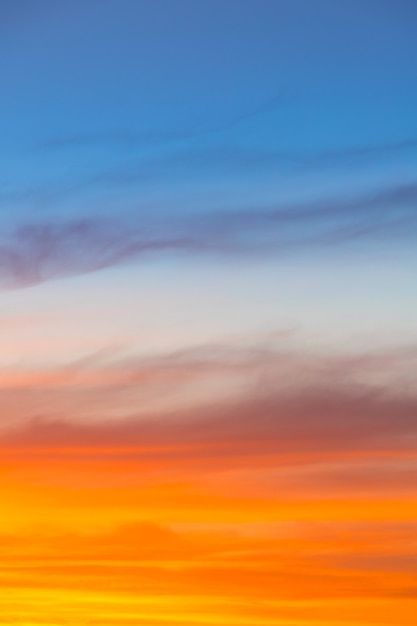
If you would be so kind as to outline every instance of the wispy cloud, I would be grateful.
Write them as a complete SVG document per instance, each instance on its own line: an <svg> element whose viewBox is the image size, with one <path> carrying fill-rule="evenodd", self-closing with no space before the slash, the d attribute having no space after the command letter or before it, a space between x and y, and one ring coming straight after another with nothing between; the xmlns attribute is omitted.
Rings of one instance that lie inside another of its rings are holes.
<svg viewBox="0 0 417 626"><path fill-rule="evenodd" d="M3 440L19 445L92 446L140 446L159 455L177 456L179 449L185 461L199 458L220 459L232 465L243 455L278 455L284 459L293 455L320 458L324 455L335 455L340 460L344 454L362 451L413 451L417 434L417 397L409 391L409 369L413 370L417 356L415 349L338 356L302 355L296 352L273 349L240 348L225 345L201 348L152 358L117 358L107 353L100 353L71 366L55 370L3 372L1 395L3 405L15 406L14 420L3 432ZM150 414L139 413L141 390L159 397L162 389L171 406ZM174 406L169 400L178 390L191 396L195 384L200 388L209 383L209 394L201 394L196 408ZM229 397L224 401L219 382L228 381ZM112 398L118 409L116 420L108 413ZM16 396L19 396L20 415L16 414ZM85 419L83 406L88 406L89 416Z"/></svg>
<svg viewBox="0 0 417 626"><path fill-rule="evenodd" d="M161 238L142 235L138 225L132 232L126 224L110 223L96 219L86 219L62 223L56 222L26 225L15 230L9 237L5 237L0 245L0 278L3 286L12 288L30 286L57 277L92 272L119 264L146 253L181 250L192 250L197 247L196 242L179 236Z"/></svg>
<svg viewBox="0 0 417 626"><path fill-rule="evenodd" d="M357 161L382 158L388 156L393 156L410 151L416 150L417 146L417 137L411 137L402 139L373 144L352 146L343 148L324 150L306 159L305 163L328 165L334 164L347 163L351 161Z"/></svg>
<svg viewBox="0 0 417 626"><path fill-rule="evenodd" d="M242 144L223 143L212 145L200 145L195 143L149 157L95 174L75 186L87 186L103 184L118 185L144 181L165 179L173 170L178 175L188 176L190 172L239 172L251 170L272 170L279 168L283 170L297 172L332 168L342 168L371 162L375 163L388 158L395 158L412 153L417 149L417 137L407 137L373 144L349 145L333 148L304 151L294 150L288 147L282 148L278 140L275 147L268 148ZM152 147L162 148L171 144L188 142L192 140L207 139L221 135L250 119L260 117L278 109L282 103L282 96L277 96L252 111L239 115L227 122L204 129L175 130L151 130L117 129L89 132L78 132L48 139L39 146L42 150L58 150L70 148L105 147L130 150Z"/></svg>
<svg viewBox="0 0 417 626"><path fill-rule="evenodd" d="M324 200L311 203L272 207L257 207L192 215L180 214L163 222L139 217L108 220L93 217L89 219L32 223L21 226L10 232L4 232L0 238L0 284L6 288L18 288L32 285L55 278L93 272L152 254L174 253L231 255L235 254L281 254L291 250L304 251L318 247L341 244L359 239L411 237L417 228L417 215L415 209L417 198L417 184L408 184L383 189L356 197Z"/></svg>
<svg viewBox="0 0 417 626"><path fill-rule="evenodd" d="M273 113L281 108L285 97L280 93L273 97L264 101L260 105L236 115L217 124L213 124L209 121L193 128L180 130L142 129L144 130L123 128L90 132L74 132L50 138L38 145L38 148L48 150L57 150L69 148L102 147L116 147L130 149L152 146L158 146L175 142L207 137L224 133L240 125L249 120Z"/></svg>

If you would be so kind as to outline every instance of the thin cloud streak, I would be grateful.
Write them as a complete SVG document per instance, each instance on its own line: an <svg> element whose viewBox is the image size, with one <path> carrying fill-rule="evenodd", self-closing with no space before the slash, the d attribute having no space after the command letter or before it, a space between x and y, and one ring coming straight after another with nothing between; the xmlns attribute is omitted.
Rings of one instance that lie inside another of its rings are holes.
<svg viewBox="0 0 417 626"><path fill-rule="evenodd" d="M361 239L371 240L377 237L386 241L410 237L417 230L417 215L415 209L417 198L417 184L408 184L383 189L351 199L338 198L308 204L226 211L197 216L180 215L157 225L146 218L130 218L108 221L99 218L26 224L2 236L0 242L0 285L4 288L18 288L30 286L56 278L93 272L155 254L214 254L219 256L263 254L280 254L291 251L304 252L331 245L338 245Z"/></svg>
<svg viewBox="0 0 417 626"><path fill-rule="evenodd" d="M70 133L66 135L51 138L38 145L38 149L51 150L57 150L75 147L79 148L90 147L123 147L129 149L161 145L220 134L232 129L251 119L274 112L282 106L283 100L283 95L276 95L254 108L216 125L207 124L206 127L171 131L167 130L150 130L116 129L104 131Z"/></svg>

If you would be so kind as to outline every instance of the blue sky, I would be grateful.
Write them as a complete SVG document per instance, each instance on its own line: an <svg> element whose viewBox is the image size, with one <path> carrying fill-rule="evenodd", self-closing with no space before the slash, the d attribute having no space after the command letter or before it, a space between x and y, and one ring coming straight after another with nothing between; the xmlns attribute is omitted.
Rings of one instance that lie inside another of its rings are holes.
<svg viewBox="0 0 417 626"><path fill-rule="evenodd" d="M414 34L414 2L376 2L368 0L345 3L327 1L255 2L123 2L115 2L27 3L2 2L2 100L0 105L1 159L1 210L7 223L12 212L27 219L112 211L176 213L282 202L300 197L308 202L322 196L349 194L409 183L416 164L417 123L416 118L417 93L415 71L417 52Z"/></svg>
<svg viewBox="0 0 417 626"><path fill-rule="evenodd" d="M254 270L267 292L276 274L281 285L292 284L294 271L318 284L331 302L333 290L347 289L354 308L355 289L364 290L374 273L393 266L402 278L415 266L417 119L415 3L365 0L345 3L327 0L198 2L133 1L45 2L1 2L2 97L0 103L0 253L2 286L13 289L100 271L112 290L112 265L135 277L142 263L155 265L155 289L165 292L164 275L181 282L181 272L194 272L196 289L207 267L220 285L223 273ZM268 315L258 319L261 327L292 319L291 295L283 303L274 291ZM398 305L406 313L414 300L411 278L405 280L404 295ZM351 276L347 279L325 278L329 263ZM383 310L391 288L389 284L374 301ZM247 284L248 298L257 301L255 284ZM366 267L368 279L358 276L358 267ZM324 320L332 307L324 306ZM140 289L140 277L131 284Z"/></svg>

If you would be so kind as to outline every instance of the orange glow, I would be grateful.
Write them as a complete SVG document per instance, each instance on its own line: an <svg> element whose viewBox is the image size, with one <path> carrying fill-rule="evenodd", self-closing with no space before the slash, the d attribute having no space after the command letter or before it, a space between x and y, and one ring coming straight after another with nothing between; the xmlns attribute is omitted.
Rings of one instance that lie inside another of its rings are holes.
<svg viewBox="0 0 417 626"><path fill-rule="evenodd" d="M415 433L416 400L413 395L390 390L375 394L374 381L380 378L380 365L397 357L370 359L352 375L351 359L334 357L320 369L312 359L272 352L257 358L236 349L217 352L202 349L172 357L109 359L104 352L66 366L4 370L0 385L5 420L0 438L0 623L6 626L213 626L413 626L417 612L416 581L417 519ZM273 384L244 393L259 368ZM157 410L160 395L164 395L165 409Z"/></svg>
<svg viewBox="0 0 417 626"><path fill-rule="evenodd" d="M205 461L190 466L180 445L107 446L55 445L37 447L30 443L2 447L0 490L2 512L0 524L1 578L0 602L2 624L36 626L74 624L166 626L170 625L317 626L413 625L417 608L412 592L416 580L407 562L407 553L416 540L417 501L405 490L382 494L373 488L366 495L351 489L335 495L333 488L315 476L316 464L303 457L289 465L273 453L262 458L254 452L234 461L205 450ZM363 455L346 455L344 472L363 471ZM394 453L369 455L366 461L383 465ZM335 472L330 457L321 468L323 474ZM411 463L410 455L403 455L406 464Z"/></svg>

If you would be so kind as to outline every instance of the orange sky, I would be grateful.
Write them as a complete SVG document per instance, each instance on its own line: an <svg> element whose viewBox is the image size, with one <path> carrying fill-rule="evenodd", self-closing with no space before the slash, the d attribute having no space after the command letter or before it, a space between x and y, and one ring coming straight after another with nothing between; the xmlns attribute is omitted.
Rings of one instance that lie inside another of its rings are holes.
<svg viewBox="0 0 417 626"><path fill-rule="evenodd" d="M124 420L82 422L38 418L3 433L1 445L0 594L1 624L34 626L86 624L166 626L170 625L311 626L414 625L417 608L415 581L417 537L416 460L408 432L415 401L402 398L380 399L346 388L303 390L299 386L296 396L289 392L252 394L244 400L211 404L158 417L133 417ZM380 419L377 439L367 425L369 419ZM58 373L48 384L69 386ZM82 381L96 390L97 374ZM396 426L385 417L397 411ZM13 388L17 380L12 376L7 384Z"/></svg>

